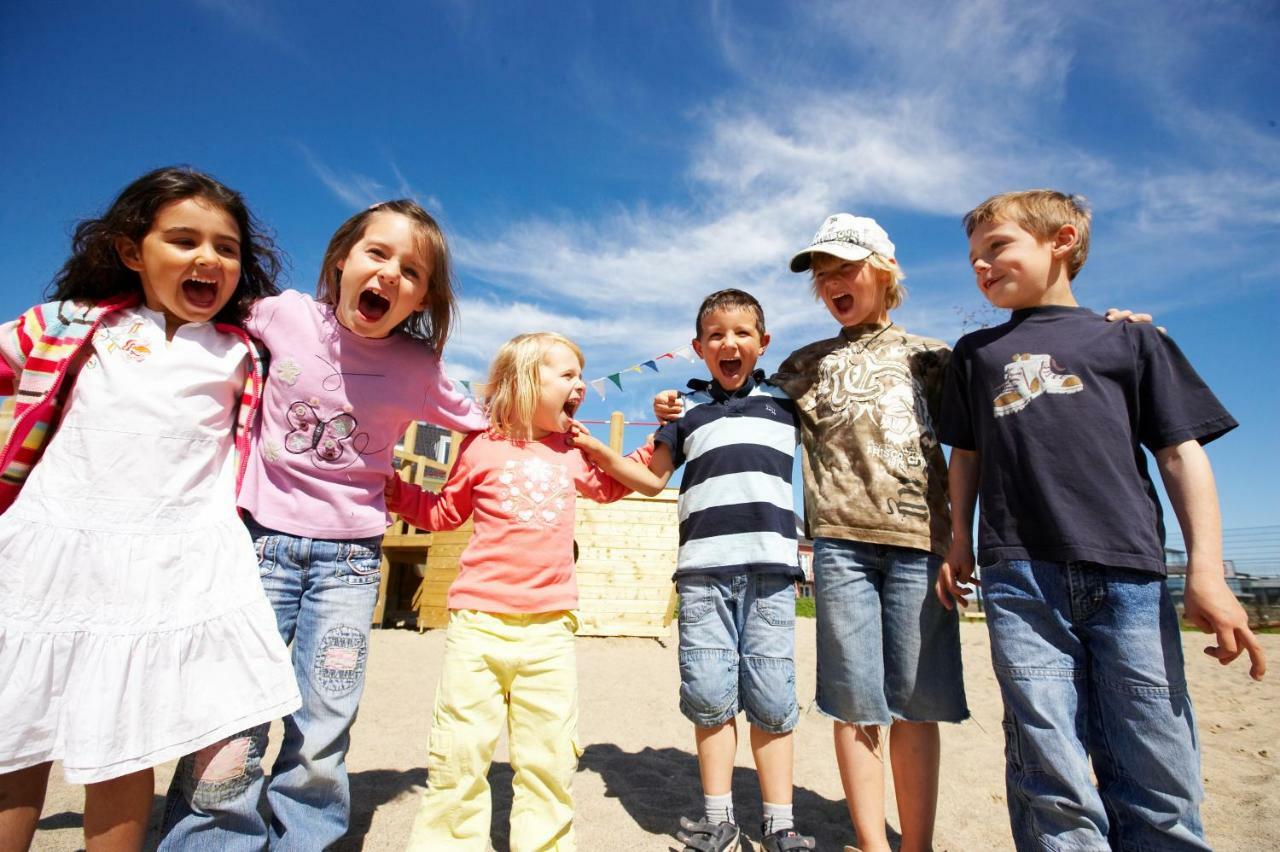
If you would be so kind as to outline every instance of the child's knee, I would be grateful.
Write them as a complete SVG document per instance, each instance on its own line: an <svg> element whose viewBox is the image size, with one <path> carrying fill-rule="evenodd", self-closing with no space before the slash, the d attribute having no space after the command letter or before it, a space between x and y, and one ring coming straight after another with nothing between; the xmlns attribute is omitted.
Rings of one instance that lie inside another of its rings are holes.
<svg viewBox="0 0 1280 852"><path fill-rule="evenodd" d="M179 766L185 794L192 806L203 809L212 808L242 796L261 774L260 764L266 740L267 726L263 725L251 730L217 742L183 758Z"/></svg>
<svg viewBox="0 0 1280 852"><path fill-rule="evenodd" d="M680 705L683 712L696 726L711 727L720 724L735 715L738 709L738 655L733 652L715 649L694 649L681 653L680 666L681 670Z"/></svg>
<svg viewBox="0 0 1280 852"><path fill-rule="evenodd" d="M743 671L741 699L749 720L755 726L770 733L782 733L792 730L798 722L799 710L796 698L794 660L787 658L744 657L742 661Z"/></svg>
<svg viewBox="0 0 1280 852"><path fill-rule="evenodd" d="M313 679L318 689L335 698L348 695L362 686L368 651L368 636L359 627L342 625L331 628L324 635L316 653L313 668Z"/></svg>

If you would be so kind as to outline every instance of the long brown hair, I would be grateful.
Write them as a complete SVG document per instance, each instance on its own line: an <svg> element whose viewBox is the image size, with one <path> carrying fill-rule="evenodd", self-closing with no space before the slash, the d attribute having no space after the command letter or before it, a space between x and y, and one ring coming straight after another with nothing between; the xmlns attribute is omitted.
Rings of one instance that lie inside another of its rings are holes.
<svg viewBox="0 0 1280 852"><path fill-rule="evenodd" d="M79 299L97 302L128 293L144 293L139 274L123 265L116 248L116 240L122 237L139 244L149 231L162 206L190 198L203 199L223 210L235 221L240 233L240 276L232 297L213 319L218 322L241 324L255 300L279 293L276 280L283 263L274 243L248 208L241 195L212 177L189 167L163 167L143 175L124 188L101 217L83 220L74 229L71 255L48 287L48 297L55 300Z"/></svg>

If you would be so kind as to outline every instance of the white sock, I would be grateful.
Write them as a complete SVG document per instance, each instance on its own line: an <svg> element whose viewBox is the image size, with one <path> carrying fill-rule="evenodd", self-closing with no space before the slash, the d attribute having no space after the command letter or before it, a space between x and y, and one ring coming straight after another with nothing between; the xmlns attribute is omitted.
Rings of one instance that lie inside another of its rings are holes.
<svg viewBox="0 0 1280 852"><path fill-rule="evenodd" d="M793 807L792 803L784 804L775 804L763 801L763 813L764 819L763 832L766 836L781 830L794 829Z"/></svg>
<svg viewBox="0 0 1280 852"><path fill-rule="evenodd" d="M718 796L704 795L704 809L707 822L713 825L723 822L735 823L731 792Z"/></svg>

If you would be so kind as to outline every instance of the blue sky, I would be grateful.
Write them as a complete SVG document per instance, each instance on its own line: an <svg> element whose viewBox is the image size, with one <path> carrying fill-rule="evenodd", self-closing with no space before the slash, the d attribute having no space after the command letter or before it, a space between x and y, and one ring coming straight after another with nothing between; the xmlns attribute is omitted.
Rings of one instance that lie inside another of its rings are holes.
<svg viewBox="0 0 1280 852"><path fill-rule="evenodd" d="M723 286L742 286L762 299L774 339L763 364L770 369L795 347L834 332L832 320L785 265L828 213L841 210L877 217L896 242L911 295L894 319L912 330L954 341L965 323L996 321L972 283L959 217L988 194L1047 185L1089 196L1095 214L1092 255L1075 288L1082 303L1099 309L1118 304L1155 312L1243 426L1211 447L1228 529L1278 523L1276 435L1280 206L1280 15L1274 2L1051 2L990 0L954 3L439 2L331 4L201 0L189 3L55 4L9 0L0 12L0 90L7 113L0 145L0 220L10 269L0 287L0 314L10 317L38 298L65 255L73 222L98 211L128 181L156 165L189 162L242 191L291 259L290 285L310 291L327 238L346 216L375 199L416 197L442 219L457 261L462 321L445 354L453 376L478 379L498 343L523 330L557 329L583 344L589 378L616 372L685 344L700 297ZM591 400L581 416L602 419L615 408L645 420L651 393L702 373L701 365L667 360L660 374L623 374L624 390Z"/></svg>

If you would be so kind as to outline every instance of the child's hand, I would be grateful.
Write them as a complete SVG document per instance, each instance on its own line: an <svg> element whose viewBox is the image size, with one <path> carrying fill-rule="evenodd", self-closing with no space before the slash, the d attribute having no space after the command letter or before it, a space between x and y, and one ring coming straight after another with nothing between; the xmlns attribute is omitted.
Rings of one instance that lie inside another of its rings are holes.
<svg viewBox="0 0 1280 852"><path fill-rule="evenodd" d="M582 450L592 456L596 456L602 453L606 448L604 444L593 436L583 424L575 420L571 425L568 435L568 441L571 446Z"/></svg>
<svg viewBox="0 0 1280 852"><path fill-rule="evenodd" d="M401 486L403 479L396 473L394 472L388 476L384 485L384 496L388 511L398 514L399 508L399 500L401 493Z"/></svg>
<svg viewBox="0 0 1280 852"><path fill-rule="evenodd" d="M1208 655L1217 658L1223 666L1230 663L1247 650L1251 662L1250 675L1254 680L1261 680L1266 670L1265 656L1262 648L1249 626L1246 612L1219 574L1207 573L1188 575L1184 597L1184 621L1206 633L1216 633L1217 644L1208 646L1203 651Z"/></svg>
<svg viewBox="0 0 1280 852"><path fill-rule="evenodd" d="M1138 313L1125 309L1119 309L1112 307L1107 310L1105 314L1105 319L1109 322L1113 322L1126 321L1132 323L1152 323L1153 319L1152 315L1147 313ZM1158 326L1158 330L1163 333L1167 333L1166 327Z"/></svg>
<svg viewBox="0 0 1280 852"><path fill-rule="evenodd" d="M676 419L682 413L682 403L676 390L665 390L658 393L653 399L653 410L656 418L663 423Z"/></svg>
<svg viewBox="0 0 1280 852"><path fill-rule="evenodd" d="M969 585L978 585L978 581L973 579L975 563L971 544L968 539L955 538L940 568L935 587L935 594L945 609L952 610L957 602L963 609L969 605L968 595L973 592Z"/></svg>

